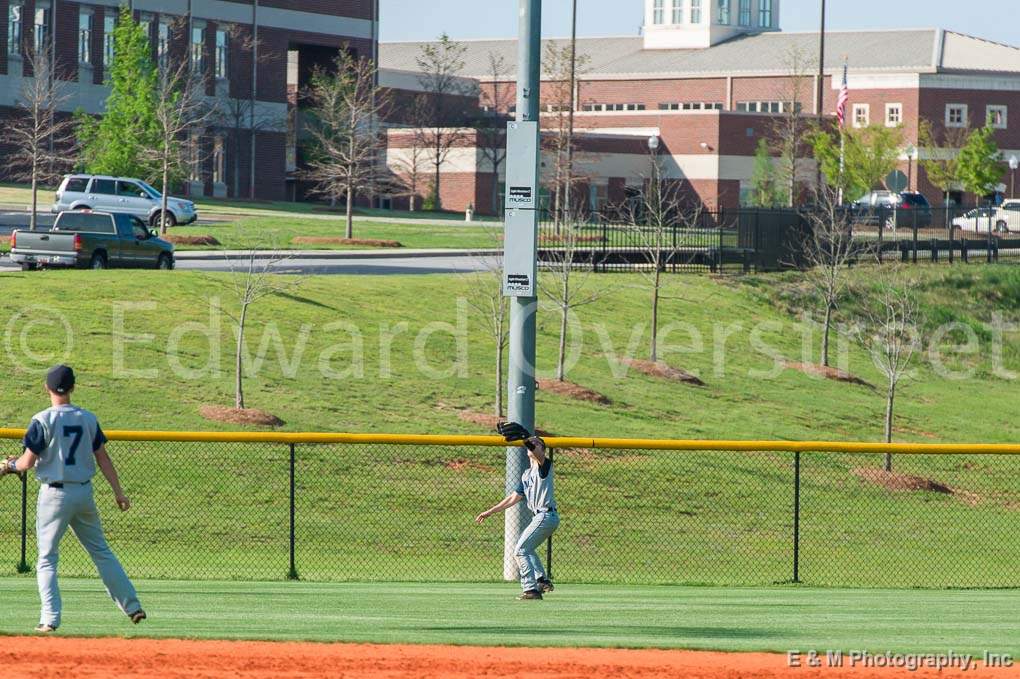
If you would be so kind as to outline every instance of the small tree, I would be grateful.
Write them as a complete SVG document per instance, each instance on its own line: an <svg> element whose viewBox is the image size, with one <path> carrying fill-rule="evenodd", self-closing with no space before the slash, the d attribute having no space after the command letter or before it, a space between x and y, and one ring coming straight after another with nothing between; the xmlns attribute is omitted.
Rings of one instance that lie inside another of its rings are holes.
<svg viewBox="0 0 1020 679"><path fill-rule="evenodd" d="M434 171L429 202L433 209L441 209L441 170L452 149L467 138L462 125L466 120L465 99L476 93L460 75L464 65L463 58L467 48L462 44L453 41L444 32L437 43L424 43L416 60L419 72L419 82L426 96L423 100L426 107L419 132L423 139Z"/></svg>
<svg viewBox="0 0 1020 679"><path fill-rule="evenodd" d="M488 65L487 76L491 78L491 83L482 88L482 102L488 109L479 119L476 125L479 150L491 168L493 176L491 191L491 204L494 214L500 214L502 207L499 203L499 173L506 156L506 133L507 111L515 96L515 90L512 84L504 81L508 79L510 69L502 55L492 52L488 53Z"/></svg>
<svg viewBox="0 0 1020 679"><path fill-rule="evenodd" d="M775 167L767 140L761 137L757 146L754 158L754 164L751 181L752 187L752 207L774 208L782 202L782 188L779 184Z"/></svg>
<svg viewBox="0 0 1020 679"><path fill-rule="evenodd" d="M578 246L583 244L580 241L579 222L569 212L564 221L564 228L556 235L554 240L546 244L548 259L547 263L548 273L539 277L539 291L554 304L560 317L556 375L556 379L561 382L565 380L565 365L569 315L573 309L593 303L605 295L610 288L606 285L595 286L597 276L591 268L586 268L580 272L574 270L580 262L578 255Z"/></svg>
<svg viewBox="0 0 1020 679"><path fill-rule="evenodd" d="M487 258L482 264L482 272L464 276L466 300L470 308L482 324L486 332L493 341L495 360L494 385L495 398L494 403L494 414L499 418L503 418L505 410L505 371L506 351L509 344L509 299L503 295L503 264L501 255L494 258ZM490 231L494 245L498 251L502 253L501 233Z"/></svg>
<svg viewBox="0 0 1020 679"><path fill-rule="evenodd" d="M848 288L849 278L849 266L856 254L853 235L851 214L840 205L838 189L824 185L818 192L818 204L805 214L811 230L804 243L803 256L808 268L807 279L814 290L817 300L824 310L823 334L821 352L823 366L830 367L830 338L833 316L842 297Z"/></svg>
<svg viewBox="0 0 1020 679"><path fill-rule="evenodd" d="M31 200L29 220L29 228L34 231L37 227L38 191L40 185L57 180L68 165L66 147L72 141L73 120L60 117L59 109L69 98L62 92L53 72L53 65L50 58L51 48L45 45L41 49L31 51L27 58L34 77L23 79L14 116L7 126L3 136L13 150L7 162L16 169L15 177L31 183Z"/></svg>
<svg viewBox="0 0 1020 679"><path fill-rule="evenodd" d="M110 93L106 100L104 116L97 118L78 112L77 117L82 166L90 173L117 176L135 176L153 180L161 173L149 150L159 147L161 139L155 115L156 95L158 79L156 67L153 62L148 38L140 26L133 21L132 13L126 4L121 9L118 23L114 31L114 56L110 71Z"/></svg>
<svg viewBox="0 0 1020 679"><path fill-rule="evenodd" d="M391 179L380 154L385 145L385 138L378 128L378 122L388 106L388 99L375 84L375 64L369 59L356 57L347 50L341 50L335 61L335 74L316 69L311 81L310 96L312 104L308 130L312 143L306 176L315 182L317 192L326 197L346 196L346 238L353 238L353 207L356 196L365 191L374 190Z"/></svg>
<svg viewBox="0 0 1020 679"><path fill-rule="evenodd" d="M410 142L410 146L402 148L391 165L396 178L402 185L404 194L408 195L410 212L417 211L417 204L429 166L427 142L425 136L421 132L427 113L427 106L424 95L415 95L405 119L410 125L411 133L402 138Z"/></svg>
<svg viewBox="0 0 1020 679"><path fill-rule="evenodd" d="M583 179L575 172L574 163L577 146L574 134L574 117L570 108L574 101L571 83L576 81L577 75L587 72L590 59L587 55L574 55L570 42L560 45L551 42L546 45L542 64L547 82L543 84L542 101L549 108L551 121L549 134L543 136L544 149L553 155L553 178L551 190L553 201L553 219L558 233L564 217L575 214L571 190Z"/></svg>
<svg viewBox="0 0 1020 679"><path fill-rule="evenodd" d="M628 231L633 245L641 254L647 265L638 270L650 293L650 307L651 333L649 357L653 363L658 361L658 332L660 303L664 300L674 298L666 294L668 280L664 275L667 265L677 257L683 241L674 237L676 228L694 228L701 224L703 208L699 202L683 200L684 185L680 181L662 182L655 173L639 203L630 207L628 218Z"/></svg>
<svg viewBox="0 0 1020 679"><path fill-rule="evenodd" d="M208 103L205 94L205 82L203 76L194 73L187 61L177 64L165 63L158 70L154 98L153 114L159 143L145 152L143 158L151 159L158 169L162 194L159 224L161 234L166 234L171 216L168 203L172 185L183 175L186 168L201 162L199 141L206 126L215 115L216 109Z"/></svg>
<svg viewBox="0 0 1020 679"><path fill-rule="evenodd" d="M958 158L960 181L965 190L981 198L994 190L995 185L1001 181L1004 171L1001 152L995 140L995 131L989 124L972 131L960 151Z"/></svg>
<svg viewBox="0 0 1020 679"><path fill-rule="evenodd" d="M259 254L266 240L263 234L246 232L239 235L246 244L244 248L246 255L242 260L228 260L232 274L225 282L218 278L229 290L234 304L229 308L223 309L223 313L234 322L235 348L235 409L245 410L244 381L244 365L243 361L247 323L254 306L268 297L283 294L299 286L303 280L293 276L275 273L289 260L288 256L263 257Z"/></svg>
<svg viewBox="0 0 1020 679"><path fill-rule="evenodd" d="M800 49L791 49L785 57L787 74L781 81L782 85L776 93L783 107L783 112L770 119L769 132L771 151L778 159L776 171L778 186L785 205L793 207L797 204L799 172L799 161L804 153L810 130L808 122L803 112L802 103L806 97L810 97L811 85L809 70L811 65L809 60Z"/></svg>
<svg viewBox="0 0 1020 679"><path fill-rule="evenodd" d="M816 130L810 138L816 158L829 185L841 190L844 197L855 198L880 185L886 176L896 168L903 143L903 132L901 127L892 128L876 125L863 128L855 128L832 131L825 129ZM840 163L841 139L844 146L843 153L844 163Z"/></svg>
<svg viewBox="0 0 1020 679"><path fill-rule="evenodd" d="M920 347L920 339L916 325L917 304L908 287L895 277L890 281L882 282L870 296L869 307L865 313L860 337L863 344L869 351L875 364L886 379L886 406L884 424L885 443L891 442L893 434L894 409L898 386L907 375L914 356ZM885 457L885 471L892 471L892 455L887 453Z"/></svg>

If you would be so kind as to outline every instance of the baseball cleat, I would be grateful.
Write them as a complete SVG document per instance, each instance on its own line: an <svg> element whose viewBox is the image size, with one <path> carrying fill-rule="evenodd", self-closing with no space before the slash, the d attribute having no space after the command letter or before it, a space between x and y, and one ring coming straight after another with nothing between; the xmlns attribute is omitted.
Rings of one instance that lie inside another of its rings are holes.
<svg viewBox="0 0 1020 679"><path fill-rule="evenodd" d="M539 600L543 599L542 593L537 590L527 590L517 597L517 600Z"/></svg>
<svg viewBox="0 0 1020 679"><path fill-rule="evenodd" d="M142 609L138 609L140 610L128 615L130 619L133 624L137 624L146 619L147 617L146 613Z"/></svg>
<svg viewBox="0 0 1020 679"><path fill-rule="evenodd" d="M538 581L539 589L543 594L546 593L554 591L554 585L550 580L546 579L541 579Z"/></svg>
<svg viewBox="0 0 1020 679"><path fill-rule="evenodd" d="M57 627L46 624L38 624L34 629L35 633L46 634L51 633L56 631Z"/></svg>

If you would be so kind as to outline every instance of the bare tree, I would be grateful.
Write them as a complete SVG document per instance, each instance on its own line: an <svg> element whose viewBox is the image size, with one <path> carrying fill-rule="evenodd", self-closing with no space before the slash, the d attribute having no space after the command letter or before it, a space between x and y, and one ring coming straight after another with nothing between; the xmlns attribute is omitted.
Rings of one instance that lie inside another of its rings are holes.
<svg viewBox="0 0 1020 679"><path fill-rule="evenodd" d="M487 75L492 82L482 87L481 100L486 109L476 125L479 149L492 170L493 176L491 191L491 204L494 214L500 214L499 195L499 173L506 156L506 123L508 118L506 112L515 96L515 89L512 83L504 82L509 78L510 68L502 55L492 52L488 53L488 68Z"/></svg>
<svg viewBox="0 0 1020 679"><path fill-rule="evenodd" d="M421 133L428 109L424 95L417 95L412 101L406 120L410 127L410 134L405 134L401 138L410 141L410 146L400 148L391 165L392 170L403 187L403 193L407 195L409 200L409 209L412 213L417 210L417 201L421 191L425 173L428 168L428 151L425 136ZM408 132L405 128L402 132Z"/></svg>
<svg viewBox="0 0 1020 679"><path fill-rule="evenodd" d="M315 183L317 193L329 197L344 196L346 200L346 238L353 238L353 209L355 198L362 192L375 190L392 179L381 156L386 140L377 124L389 105L389 99L380 90L375 80L376 65L369 59L356 57L346 50L341 50L335 61L335 74L317 70L312 77L309 98L312 103L307 127L312 147L305 175Z"/></svg>
<svg viewBox="0 0 1020 679"><path fill-rule="evenodd" d="M302 283L302 279L288 274L277 273L290 258L287 254L265 257L260 254L265 242L265 235L246 231L242 236L247 245L243 249L246 257L239 260L227 259L232 273L226 282L218 279L230 292L234 305L227 309L223 309L223 313L234 322L235 346L235 409L245 410L244 385L244 355L246 327L253 307L268 297L283 294L297 287Z"/></svg>
<svg viewBox="0 0 1020 679"><path fill-rule="evenodd" d="M505 373L506 351L509 344L509 302L502 292L503 264L501 255L481 261L483 272L463 276L467 303L474 314L482 324L493 343L495 361L494 386L495 399L494 404L494 414L501 419L504 415L505 409ZM489 232L497 249L502 252L501 232L490 230Z"/></svg>
<svg viewBox="0 0 1020 679"><path fill-rule="evenodd" d="M201 138L216 111L205 95L206 80L202 74L195 73L187 60L175 64L168 61L160 66L157 72L153 115L157 129L159 142L158 147L148 150L147 155L156 162L160 172L162 197L159 225L161 234L166 234L172 216L168 208L169 195L172 182L186 171L202 164Z"/></svg>
<svg viewBox="0 0 1020 679"><path fill-rule="evenodd" d="M570 43L560 46L549 42L543 56L543 66L547 80L543 85L543 101L551 118L551 133L544 136L545 148L554 155L552 193L554 204L554 223L558 231L561 221L561 215L573 212L572 188L583 179L574 172L574 158L577 150L574 135L574 117L571 110L574 100L572 85L578 75L586 72L590 58L586 55L573 56Z"/></svg>
<svg viewBox="0 0 1020 679"><path fill-rule="evenodd" d="M17 178L31 183L31 197L29 229L37 229L38 193L39 186L58 179L65 168L69 166L67 147L72 141L74 120L68 117L61 119L58 110L69 98L62 90L54 74L50 47L44 45L41 49L31 50L27 56L33 77L23 79L13 118L6 128L4 138L14 149L9 159Z"/></svg>
<svg viewBox="0 0 1020 679"><path fill-rule="evenodd" d="M683 238L676 238L676 230L687 230L696 228L702 223L703 207L698 201L684 200L684 184L679 181L662 182L656 170L638 204L630 205L627 227L632 247L636 248L645 260L645 266L637 269L651 293L651 334L649 356L653 363L658 361L658 331L660 302L678 297L667 294L668 280L664 275L667 266L682 255Z"/></svg>
<svg viewBox="0 0 1020 679"><path fill-rule="evenodd" d="M830 338L833 315L849 284L849 268L857 253L853 237L851 214L840 205L839 189L826 185L819 188L817 205L804 213L810 228L810 233L806 234L802 250L805 265L809 267L806 278L814 290L819 303L824 309L823 337L821 349L822 365L828 367L830 363L829 358Z"/></svg>
<svg viewBox="0 0 1020 679"><path fill-rule="evenodd" d="M793 48L785 56L787 72L776 92L782 111L770 120L768 135L772 152L777 158L777 169L780 183L784 186L788 206L796 207L798 194L797 186L800 179L800 160L807 150L811 118L803 112L803 101L810 95L812 87L809 74L812 68L811 60L800 50Z"/></svg>
<svg viewBox="0 0 1020 679"><path fill-rule="evenodd" d="M554 304L560 317L556 377L561 382L565 380L565 365L569 315L572 310L595 302L609 293L611 288L606 282L607 278L599 278L588 265L581 270L575 271L579 266L584 264L581 253L585 247L585 241L580 222L569 212L564 221L563 229L544 244L548 259L548 274L539 277L539 291Z"/></svg>
<svg viewBox="0 0 1020 679"><path fill-rule="evenodd" d="M894 410L897 388L907 375L914 356L920 347L921 341L916 323L918 312L917 303L906 284L894 273L893 279L882 282L871 297L869 306L864 313L863 324L858 331L861 342L869 351L875 364L886 378L887 389L884 428L885 442L892 442ZM892 455L887 453L885 457L885 471L892 471Z"/></svg>
<svg viewBox="0 0 1020 679"><path fill-rule="evenodd" d="M426 112L419 131L424 141L434 172L430 200L432 209L441 209L441 170L452 149L468 137L462 125L467 119L466 98L477 94L460 75L465 65L463 59L466 49L465 45L453 41L444 32L436 43L425 43L416 59L419 72L419 82L425 94Z"/></svg>

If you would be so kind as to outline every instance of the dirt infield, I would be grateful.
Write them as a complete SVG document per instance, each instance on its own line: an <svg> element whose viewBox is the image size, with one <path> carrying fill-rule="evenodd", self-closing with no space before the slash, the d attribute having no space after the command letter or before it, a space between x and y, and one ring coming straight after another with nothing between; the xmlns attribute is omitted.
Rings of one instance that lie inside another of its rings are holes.
<svg viewBox="0 0 1020 679"><path fill-rule="evenodd" d="M1020 677L1020 668L1001 669L944 670L940 673L933 670L815 669L789 669L785 655L641 650L587 649L540 649L433 646L155 640L44 638L5 638L0 653L0 675L6 679L38 678L219 679L224 677L254 679L354 678L389 679L453 678L460 679L518 677L532 679L587 679L594 677L717 679L846 676L858 678L918 677L947 679L961 677Z"/></svg>

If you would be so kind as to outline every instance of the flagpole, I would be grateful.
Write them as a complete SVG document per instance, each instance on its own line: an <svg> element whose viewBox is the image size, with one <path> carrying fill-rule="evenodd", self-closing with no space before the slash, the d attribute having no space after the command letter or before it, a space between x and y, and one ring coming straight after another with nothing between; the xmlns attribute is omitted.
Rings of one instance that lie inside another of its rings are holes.
<svg viewBox="0 0 1020 679"><path fill-rule="evenodd" d="M848 60L845 56L844 64L843 79L841 94L841 98L843 109L843 114L840 121L840 145L839 174L838 203L842 206L844 199L844 177L845 167L846 127L846 116L845 109L848 97Z"/></svg>

